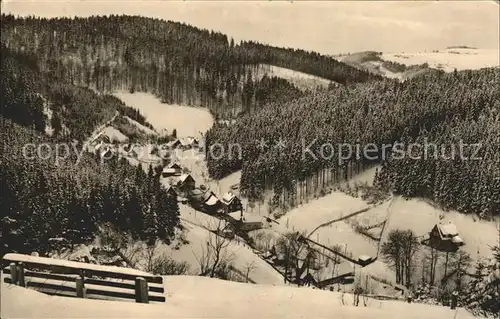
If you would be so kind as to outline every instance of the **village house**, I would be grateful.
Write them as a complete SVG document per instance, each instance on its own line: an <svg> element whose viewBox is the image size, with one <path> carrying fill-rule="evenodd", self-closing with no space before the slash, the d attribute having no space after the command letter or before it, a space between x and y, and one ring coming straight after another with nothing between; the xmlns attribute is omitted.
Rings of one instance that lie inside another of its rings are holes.
<svg viewBox="0 0 500 319"><path fill-rule="evenodd" d="M165 144L168 149L174 149L180 146L181 145L181 141L179 139L175 139Z"/></svg>
<svg viewBox="0 0 500 319"><path fill-rule="evenodd" d="M174 197L172 198L177 198L177 193L174 188L170 185L166 187L166 191L168 195Z"/></svg>
<svg viewBox="0 0 500 319"><path fill-rule="evenodd" d="M259 229L263 228L263 218L252 214L248 214L244 215L242 211L238 212L233 212L226 215L232 219L234 224L239 230L246 231L250 231Z"/></svg>
<svg viewBox="0 0 500 319"><path fill-rule="evenodd" d="M178 164L176 163L172 163L163 168L162 177L178 176L181 175L182 171L182 167Z"/></svg>
<svg viewBox="0 0 500 319"><path fill-rule="evenodd" d="M234 226L230 223L226 223L224 227L222 229L218 230L218 235L230 239L234 239L235 235L235 231Z"/></svg>
<svg viewBox="0 0 500 319"><path fill-rule="evenodd" d="M431 231L429 235L429 244L433 247L439 250L444 251L456 251L460 246L465 244L460 237L457 229L455 225L450 222L447 224L436 224Z"/></svg>
<svg viewBox="0 0 500 319"><path fill-rule="evenodd" d="M215 214L220 208L220 202L216 195L211 191L207 191L204 195L203 211L204 211L211 214Z"/></svg>
<svg viewBox="0 0 500 319"><path fill-rule="evenodd" d="M375 260L370 256L365 255L361 255L358 257L358 261L359 265L363 266L363 267L372 263Z"/></svg>
<svg viewBox="0 0 500 319"><path fill-rule="evenodd" d="M182 174L178 179L177 186L180 191L184 193L187 193L195 189L195 185L196 185L194 178L189 174Z"/></svg>
<svg viewBox="0 0 500 319"><path fill-rule="evenodd" d="M224 213L228 214L234 212L239 211L241 212L243 208L242 209L242 204L240 199L234 194L231 192L227 192L229 193L224 194L221 200L222 206Z"/></svg>
<svg viewBox="0 0 500 319"><path fill-rule="evenodd" d="M197 148L199 146L199 142L196 138L192 137L188 137L181 139L180 142L182 148L185 149Z"/></svg>

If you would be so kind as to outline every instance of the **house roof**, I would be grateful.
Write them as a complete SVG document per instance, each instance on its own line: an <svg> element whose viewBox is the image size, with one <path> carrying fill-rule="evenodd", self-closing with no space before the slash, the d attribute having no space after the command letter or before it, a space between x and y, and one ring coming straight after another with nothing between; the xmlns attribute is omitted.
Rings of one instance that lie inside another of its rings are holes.
<svg viewBox="0 0 500 319"><path fill-rule="evenodd" d="M450 222L451 223L445 224L439 224L438 227L443 236L450 237L456 236L458 235L458 231L455 225Z"/></svg>
<svg viewBox="0 0 500 319"><path fill-rule="evenodd" d="M165 187L166 191L174 191L175 193L175 189L171 186L173 185L169 185Z"/></svg>
<svg viewBox="0 0 500 319"><path fill-rule="evenodd" d="M166 167L171 168L182 169L182 168L178 163L174 162L172 163L171 163Z"/></svg>
<svg viewBox="0 0 500 319"><path fill-rule="evenodd" d="M453 237L451 241L456 244L460 244L463 243L463 240L457 235Z"/></svg>
<svg viewBox="0 0 500 319"><path fill-rule="evenodd" d="M171 141L170 141L166 143L167 148L168 147L172 147L179 144L180 142L180 140L176 139Z"/></svg>
<svg viewBox="0 0 500 319"><path fill-rule="evenodd" d="M360 255L359 257L358 255L358 260L363 261L368 261L372 259L372 257L365 255Z"/></svg>
<svg viewBox="0 0 500 319"><path fill-rule="evenodd" d="M262 216L257 215L249 213L245 213L244 215L243 213L243 221L249 223L260 222L262 223L264 219L263 218ZM228 215L237 220L239 220L241 215L241 212L232 212L228 214Z"/></svg>
<svg viewBox="0 0 500 319"><path fill-rule="evenodd" d="M216 196L213 192L208 189L207 189L204 191L201 189L199 190L202 192L204 192L203 194L203 196L204 200L208 200L211 196L215 196L216 198Z"/></svg>
<svg viewBox="0 0 500 319"><path fill-rule="evenodd" d="M187 138L182 138L180 141L183 146L189 146L187 145L197 144L198 142L198 140L196 138L192 137L185 137Z"/></svg>
<svg viewBox="0 0 500 319"><path fill-rule="evenodd" d="M235 196L232 192L227 192L227 193L223 195L222 200L225 204L231 204L231 202L236 198L236 194Z"/></svg>
<svg viewBox="0 0 500 319"><path fill-rule="evenodd" d="M179 177L179 181L181 182L185 182L187 179L192 178L190 179L194 180L192 176L189 174L183 174Z"/></svg>
<svg viewBox="0 0 500 319"><path fill-rule="evenodd" d="M172 173L172 174L176 172L177 171L173 168L171 168L165 167L162 172L165 173Z"/></svg>
<svg viewBox="0 0 500 319"><path fill-rule="evenodd" d="M208 200L205 203L205 205L212 206L216 205L219 201L218 198L214 196L210 196Z"/></svg>
<svg viewBox="0 0 500 319"><path fill-rule="evenodd" d="M190 194L193 196L200 196L204 194L200 189L196 188L192 190L191 189Z"/></svg>

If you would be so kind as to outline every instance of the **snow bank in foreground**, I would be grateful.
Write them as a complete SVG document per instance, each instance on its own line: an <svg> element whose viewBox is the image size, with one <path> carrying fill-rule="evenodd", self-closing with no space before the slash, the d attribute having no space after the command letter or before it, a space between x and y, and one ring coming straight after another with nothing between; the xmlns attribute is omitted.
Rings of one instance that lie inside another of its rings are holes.
<svg viewBox="0 0 500 319"><path fill-rule="evenodd" d="M102 301L49 296L27 289L5 284L2 285L2 318L168 318L317 318L365 318L370 319L405 318L409 319L438 318L444 319L449 318L463 319L475 317L461 309L456 312L444 307L389 301L368 300L368 307L352 307L352 296L328 291L313 290L308 288L276 287L234 283L210 278L183 276L171 276L164 279L167 301L163 304L139 304L128 302ZM342 298L346 305L342 306ZM364 305L361 299L359 305Z"/></svg>

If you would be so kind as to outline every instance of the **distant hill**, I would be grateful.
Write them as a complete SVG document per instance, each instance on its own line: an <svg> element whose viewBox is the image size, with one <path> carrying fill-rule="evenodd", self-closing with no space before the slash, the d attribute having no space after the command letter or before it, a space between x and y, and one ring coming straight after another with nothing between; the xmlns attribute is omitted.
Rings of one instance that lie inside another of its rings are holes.
<svg viewBox="0 0 500 319"><path fill-rule="evenodd" d="M489 50L479 49L463 45L458 46L451 46L443 50L434 50L430 52L400 53L387 53L371 51L367 51L334 56L340 61L356 68L387 77L405 80L425 73L441 71L450 72L454 70L477 69L487 67L495 67L500 65L499 54L498 50Z"/></svg>
<svg viewBox="0 0 500 319"><path fill-rule="evenodd" d="M308 51L273 47L250 41L235 45L234 41L221 33L200 29L181 23L134 16L111 16L105 17L41 19L37 18L17 18L11 15L2 15L2 44L11 50L35 56L47 81L58 78L64 78L74 84L93 88L99 91L128 90L154 93L165 103L195 105L207 107L218 117L230 117L237 113L253 110L267 103L300 96L298 89L287 81L270 79L253 81L252 68L259 64L268 64L305 73L342 84L378 80L378 76L354 68L329 57Z"/></svg>

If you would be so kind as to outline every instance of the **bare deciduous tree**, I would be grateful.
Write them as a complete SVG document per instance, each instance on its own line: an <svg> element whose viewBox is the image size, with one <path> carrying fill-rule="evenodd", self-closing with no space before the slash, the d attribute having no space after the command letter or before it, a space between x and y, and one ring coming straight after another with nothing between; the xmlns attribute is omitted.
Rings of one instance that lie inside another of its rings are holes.
<svg viewBox="0 0 500 319"><path fill-rule="evenodd" d="M276 245L279 251L283 253L285 270L285 280L288 278L290 267L295 271L295 281L299 283L300 277L299 256L302 251L307 246L303 243L302 239L306 234L297 232L292 232L284 235L278 240Z"/></svg>
<svg viewBox="0 0 500 319"><path fill-rule="evenodd" d="M144 249L142 246L140 250L134 249L133 251L135 256L136 264L146 271L156 275L183 275L188 274L190 267L187 262L178 262L172 259L172 257L165 253L161 251L161 247L158 241L155 244L149 245Z"/></svg>
<svg viewBox="0 0 500 319"><path fill-rule="evenodd" d="M231 270L231 265L234 258L233 254L228 252L227 248L230 244L230 240L221 235L224 228L225 224L222 220L218 219L216 225L212 225L209 229L214 229L214 231L210 233L206 245L202 245L200 254L196 256L200 269L200 275L203 276L215 277L223 279L227 279L229 277Z"/></svg>
<svg viewBox="0 0 500 319"><path fill-rule="evenodd" d="M251 270L252 271L256 268L255 261L250 261L252 262L247 262L245 265L245 282L248 283L250 274Z"/></svg>
<svg viewBox="0 0 500 319"><path fill-rule="evenodd" d="M384 257L384 259L392 264L396 271L396 282L404 285L408 287L411 285L411 277L414 267L415 255L418 251L420 247L416 235L410 230L393 230L389 233L388 240L382 246L381 252Z"/></svg>

